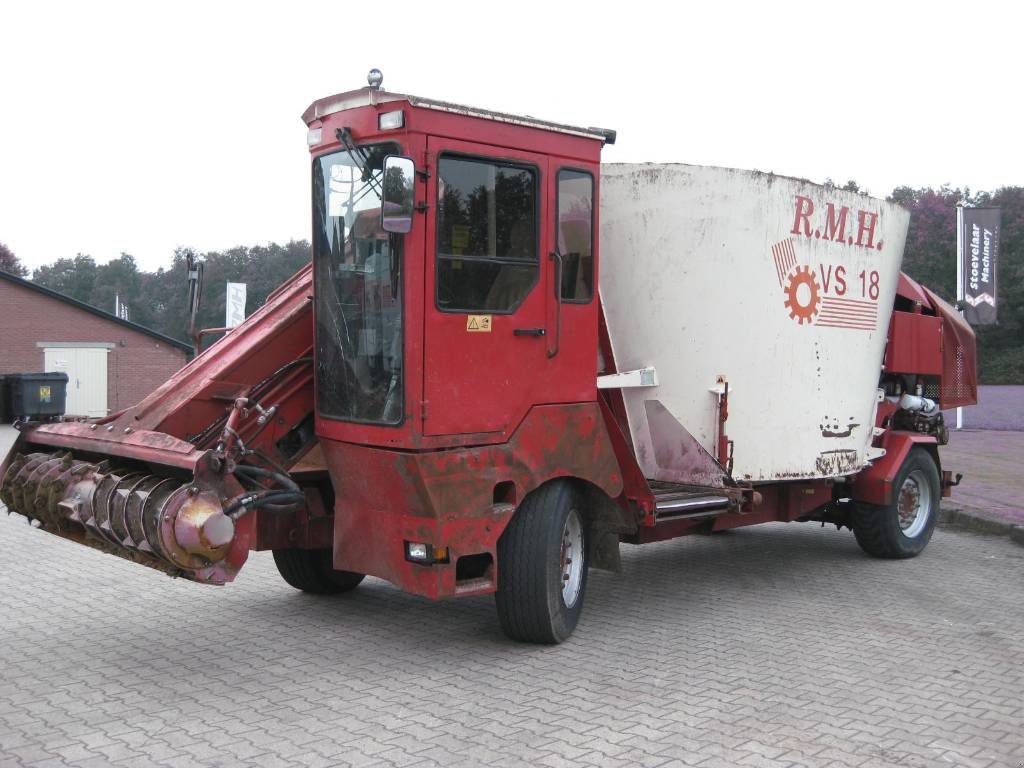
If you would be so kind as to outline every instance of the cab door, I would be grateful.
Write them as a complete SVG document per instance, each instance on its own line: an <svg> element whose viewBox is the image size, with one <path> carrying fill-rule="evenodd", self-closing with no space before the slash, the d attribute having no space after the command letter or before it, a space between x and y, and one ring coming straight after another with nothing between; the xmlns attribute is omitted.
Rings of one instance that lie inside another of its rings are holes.
<svg viewBox="0 0 1024 768"><path fill-rule="evenodd" d="M596 166L587 166L574 161L549 158L548 191L551 213L546 223L550 228L551 252L547 254L551 268L551 284L548 293L551 303L549 314L549 382L544 391L545 399L539 402L560 403L589 402L596 400L597 350L597 263L598 259Z"/></svg>
<svg viewBox="0 0 1024 768"><path fill-rule="evenodd" d="M424 382L421 415L424 435L490 434L497 438L513 430L533 404L547 400L541 393L552 361L548 353L549 321L554 294L550 253L552 249L548 195L543 193L548 182L546 156L440 138L428 139L430 213L428 217L424 323Z"/></svg>

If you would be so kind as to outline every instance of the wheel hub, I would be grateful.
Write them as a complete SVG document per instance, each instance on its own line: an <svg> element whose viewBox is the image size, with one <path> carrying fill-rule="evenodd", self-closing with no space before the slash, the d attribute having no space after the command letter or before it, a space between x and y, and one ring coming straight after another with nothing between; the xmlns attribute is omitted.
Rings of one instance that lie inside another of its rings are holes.
<svg viewBox="0 0 1024 768"><path fill-rule="evenodd" d="M899 491L897 502L898 519L900 528L904 535L910 538L916 537L927 525L932 503L930 489L926 479L920 470L915 470L906 477Z"/></svg>
<svg viewBox="0 0 1024 768"><path fill-rule="evenodd" d="M560 562L560 570L562 585L562 597L564 604L568 607L572 607L578 599L582 583L584 556L583 548L584 544L582 524L578 512L573 508L568 515L563 529Z"/></svg>

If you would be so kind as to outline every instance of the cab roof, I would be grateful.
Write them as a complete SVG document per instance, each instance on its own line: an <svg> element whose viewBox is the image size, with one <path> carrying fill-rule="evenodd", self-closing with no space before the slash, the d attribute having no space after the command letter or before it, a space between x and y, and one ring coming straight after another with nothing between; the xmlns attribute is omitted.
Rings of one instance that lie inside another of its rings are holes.
<svg viewBox="0 0 1024 768"><path fill-rule="evenodd" d="M338 112L354 108L401 101L407 101L411 106L545 130L571 135L594 139L610 145L615 143L616 134L614 130L591 127L586 128L551 122L527 116L515 115L404 94L394 93L371 87L365 87L360 89L337 94L314 101L302 114L303 121L308 125L317 120Z"/></svg>

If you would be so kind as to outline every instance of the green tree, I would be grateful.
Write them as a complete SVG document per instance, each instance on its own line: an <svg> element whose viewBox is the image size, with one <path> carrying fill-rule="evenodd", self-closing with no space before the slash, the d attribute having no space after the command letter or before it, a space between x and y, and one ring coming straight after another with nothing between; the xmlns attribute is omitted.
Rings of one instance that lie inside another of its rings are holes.
<svg viewBox="0 0 1024 768"><path fill-rule="evenodd" d="M226 282L238 282L247 284L247 316L263 305L269 294L310 261L311 253L308 241L293 241L283 245L272 243L265 246L238 247L220 252L213 251L202 254L204 262L204 284L202 302L197 323L199 328L222 327L225 320ZM174 289L181 297L181 310L175 309L172 320L182 329L174 336L186 338L188 321L186 272L184 251L176 252L173 270Z"/></svg>
<svg viewBox="0 0 1024 768"><path fill-rule="evenodd" d="M1007 187L996 191L971 194L970 190L947 187L941 189L897 187L888 199L910 209L911 217L902 270L952 303L956 298L956 206L959 201L972 206L994 206L1002 209L1002 224L1000 232L1000 253L997 276L999 325L976 327L979 355L979 376L984 384L1024 383L1024 187Z"/></svg>
<svg viewBox="0 0 1024 768"><path fill-rule="evenodd" d="M0 242L0 270L21 277L26 277L28 274L28 270L20 261L20 260L9 247Z"/></svg>
<svg viewBox="0 0 1024 768"><path fill-rule="evenodd" d="M141 276L134 258L131 254L122 253L119 257L97 266L89 303L109 312L114 312L116 299L129 307L129 320L148 326L152 322L145 310L146 305L140 292Z"/></svg>
<svg viewBox="0 0 1024 768"><path fill-rule="evenodd" d="M51 264L36 268L33 273L33 281L43 286L59 292L86 303L95 304L93 300L93 292L96 281L97 264L91 256L79 253L73 258L60 258Z"/></svg>
<svg viewBox="0 0 1024 768"><path fill-rule="evenodd" d="M976 328L980 350L980 369L983 382L995 384L1024 384L1024 187L1004 187L992 193L979 193L975 198L976 204L1001 208L1001 219L997 284L999 321L997 325Z"/></svg>
<svg viewBox="0 0 1024 768"><path fill-rule="evenodd" d="M150 272L140 270L134 258L126 253L104 264L97 264L91 256L79 254L74 258L62 258L34 270L33 281L108 312L114 312L115 295L129 307L129 319L171 337L188 340L187 269L184 248L174 252L170 266ZM310 260L311 252L308 241L293 241L283 245L273 243L251 247L241 246L223 251L210 251L201 256L205 260L204 293L198 321L198 327L221 327L224 322L226 281L247 283L247 314L251 314L264 303L269 294Z"/></svg>

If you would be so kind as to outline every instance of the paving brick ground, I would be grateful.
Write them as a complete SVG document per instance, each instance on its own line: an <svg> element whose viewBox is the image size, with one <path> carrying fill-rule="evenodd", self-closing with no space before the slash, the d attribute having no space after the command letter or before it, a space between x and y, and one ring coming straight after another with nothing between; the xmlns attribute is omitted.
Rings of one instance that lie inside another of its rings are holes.
<svg viewBox="0 0 1024 768"><path fill-rule="evenodd" d="M965 475L960 485L953 489L952 504L977 511L984 515L1019 525L1024 525L1024 431L985 431L965 429L951 432L949 444L939 450L944 469Z"/></svg>
<svg viewBox="0 0 1024 768"><path fill-rule="evenodd" d="M805 525L775 525L624 550L624 574L592 573L587 609L574 638L557 648L514 645L501 636L489 598L433 604L371 579L352 595L322 599L296 593L280 580L268 555L256 554L236 584L214 589L176 580L30 529L20 518L0 515L0 766L208 765L301 766L437 765L646 766L1007 766L1024 766L1024 549L1003 538L940 529L923 557L903 562L870 560L861 554L849 533Z"/></svg>
<svg viewBox="0 0 1024 768"><path fill-rule="evenodd" d="M1024 385L981 385L978 392L978 404L964 408L964 427L977 430L1011 430L1024 431ZM946 423L952 427L955 423L955 411L945 411Z"/></svg>

